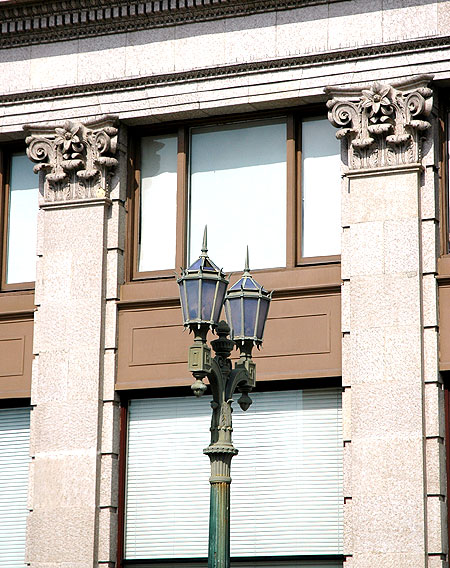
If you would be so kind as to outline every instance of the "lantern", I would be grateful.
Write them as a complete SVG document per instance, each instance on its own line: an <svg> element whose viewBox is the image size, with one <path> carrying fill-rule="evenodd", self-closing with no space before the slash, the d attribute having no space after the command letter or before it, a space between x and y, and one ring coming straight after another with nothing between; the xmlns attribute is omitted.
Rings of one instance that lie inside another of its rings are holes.
<svg viewBox="0 0 450 568"><path fill-rule="evenodd" d="M272 294L267 291L258 283L254 279L250 274L248 262L248 249L247 254L245 270L243 275L229 290L225 299L225 307L226 317L231 330L231 338L238 343L248 342L249 341L258 346L262 343L265 324L267 317Z"/></svg>
<svg viewBox="0 0 450 568"><path fill-rule="evenodd" d="M228 282L225 277L223 271L216 266L207 255L206 231L205 227L201 256L189 267L183 270L181 276L177 281L179 286L184 325L185 327L200 326L205 324L215 328L218 323Z"/></svg>

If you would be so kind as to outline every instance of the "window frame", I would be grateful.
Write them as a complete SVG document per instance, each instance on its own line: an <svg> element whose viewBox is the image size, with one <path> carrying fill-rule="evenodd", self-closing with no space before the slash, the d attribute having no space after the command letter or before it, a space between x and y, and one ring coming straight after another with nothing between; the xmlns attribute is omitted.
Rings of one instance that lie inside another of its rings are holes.
<svg viewBox="0 0 450 568"><path fill-rule="evenodd" d="M0 146L0 236L1 240L0 253L0 293L9 292L23 292L28 293L34 291L35 285L35 281L11 283L6 283L7 273L8 247L8 232L9 210L11 169L12 155L19 153L25 153L26 147L24 142L21 141ZM36 179L39 179L36 174Z"/></svg>
<svg viewBox="0 0 450 568"><path fill-rule="evenodd" d="M445 256L449 254L450 250L449 213L450 206L449 195L449 154L450 136L449 132L450 120L450 108L446 107L441 107L440 111L437 118L439 151L439 215L440 229L439 233L440 241L440 255Z"/></svg>
<svg viewBox="0 0 450 568"><path fill-rule="evenodd" d="M191 565L195 568L207 568L207 558L153 559L145 559L133 560L124 558L125 546L126 481L128 448L128 430L129 402L134 399L143 399L173 397L193 397L192 391L188 385L181 387L165 387L120 391L119 457L117 547L117 555L116 562L118 568L144 568L155 565L157 568L161 568L165 565L177 568ZM261 563L261 568L265 568L264 564L273 566L272 561L286 568L299 568L298 562L344 562L345 554L326 554L322 555L282 556L231 557L231 565L248 564L250 568L257 564ZM290 379L258 382L257 392L294 390L293 389L305 390L333 388L342 389L342 377L324 377L308 379ZM209 433L205 430L205 441ZM211 396L207 392L205 396Z"/></svg>
<svg viewBox="0 0 450 568"><path fill-rule="evenodd" d="M341 255L313 257L303 257L301 252L302 246L302 159L301 138L302 120L309 118L320 118L326 116L326 110L322 104L298 109L286 109L199 119L175 123L168 123L134 128L131 132L129 148L129 168L127 206L129 217L127 236L126 282L132 282L174 278L174 270L187 265L188 243L189 189L189 153L190 129L199 126L219 126L232 123L244 123L265 119L285 117L287 129L286 144L286 265L282 267L268 267L257 271L283 271L304 266L336 264L340 263ZM143 136L176 134L178 142L177 167L177 199L175 268L153 271L138 271L140 212L140 140Z"/></svg>

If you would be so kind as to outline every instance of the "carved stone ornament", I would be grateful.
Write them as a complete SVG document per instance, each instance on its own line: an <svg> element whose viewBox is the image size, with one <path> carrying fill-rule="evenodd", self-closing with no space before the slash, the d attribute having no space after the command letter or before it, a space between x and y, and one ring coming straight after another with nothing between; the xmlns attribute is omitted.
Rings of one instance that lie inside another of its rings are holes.
<svg viewBox="0 0 450 568"><path fill-rule="evenodd" d="M348 168L354 170L393 167L410 164L419 164L422 158L421 147L425 131L431 127L430 122L426 118L430 115L432 107L432 90L426 86L433 76L421 76L414 79L390 85L376 82L368 86L351 89L329 87L324 90L332 97L327 103L329 120L338 130L336 134L337 139L347 139L348 157Z"/></svg>
<svg viewBox="0 0 450 568"><path fill-rule="evenodd" d="M59 125L28 125L23 128L28 134L26 140L28 157L37 164L34 168L35 173L44 171L44 202L67 201L108 197L110 189L110 180L114 169L119 163L114 156L117 148L117 137L116 118L108 116L96 120L84 123L68 121Z"/></svg>

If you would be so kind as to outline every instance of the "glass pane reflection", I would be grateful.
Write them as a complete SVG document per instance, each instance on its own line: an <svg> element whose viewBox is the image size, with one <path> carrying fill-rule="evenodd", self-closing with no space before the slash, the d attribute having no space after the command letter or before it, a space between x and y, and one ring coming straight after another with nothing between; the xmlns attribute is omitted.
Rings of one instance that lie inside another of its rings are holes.
<svg viewBox="0 0 450 568"><path fill-rule="evenodd" d="M12 156L11 165L8 221L6 283L31 282L35 280L36 270L36 250L39 177L33 171L33 165L25 154L20 153Z"/></svg>
<svg viewBox="0 0 450 568"><path fill-rule="evenodd" d="M244 302L244 332L245 336L249 337L253 337L255 333L255 328L256 318L258 303L258 299L246 298Z"/></svg>
<svg viewBox="0 0 450 568"><path fill-rule="evenodd" d="M208 247L210 257L219 263L226 271L242 269L247 244L251 252L251 268L286 266L286 123L284 119L191 129L190 192L190 258L195 259L201 246L203 229L208 224Z"/></svg>
<svg viewBox="0 0 450 568"><path fill-rule="evenodd" d="M177 152L177 135L166 135L164 136L152 136L142 138L141 149L141 192L138 264L138 272L175 268L176 232Z"/></svg>
<svg viewBox="0 0 450 568"><path fill-rule="evenodd" d="M340 212L341 192L341 175L340 145L335 135L335 129L326 118L303 120L302 127L302 256L307 257L334 255L340 254L341 248L341 216Z"/></svg>
<svg viewBox="0 0 450 568"><path fill-rule="evenodd" d="M189 280L185 282L188 302L188 310L190 319L195 319L199 317L198 296L198 290L199 282L195 280Z"/></svg>

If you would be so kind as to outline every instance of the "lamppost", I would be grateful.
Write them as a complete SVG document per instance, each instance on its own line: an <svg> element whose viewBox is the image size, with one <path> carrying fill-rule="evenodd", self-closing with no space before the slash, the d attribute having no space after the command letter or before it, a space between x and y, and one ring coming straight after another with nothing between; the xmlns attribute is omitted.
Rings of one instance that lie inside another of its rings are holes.
<svg viewBox="0 0 450 568"><path fill-rule="evenodd" d="M211 442L204 452L211 460L208 568L230 568L230 473L232 457L238 453L232 442L232 398L236 388L241 394L238 403L245 412L253 402L248 394L255 385L256 376L252 353L253 346L261 346L271 295L250 274L248 263L248 250L244 275L226 292L228 283L223 272L207 256L206 226L200 258L184 271L178 280L184 324L194 335L194 343L189 349L188 367L195 379L191 388L196 396L201 396L208 389L203 380L207 378L211 387L212 399ZM211 357L211 350L206 341L209 329L218 333L218 338L210 342L216 356ZM239 349L240 357L233 369L230 355L235 345ZM224 304L228 323L218 320Z"/></svg>

